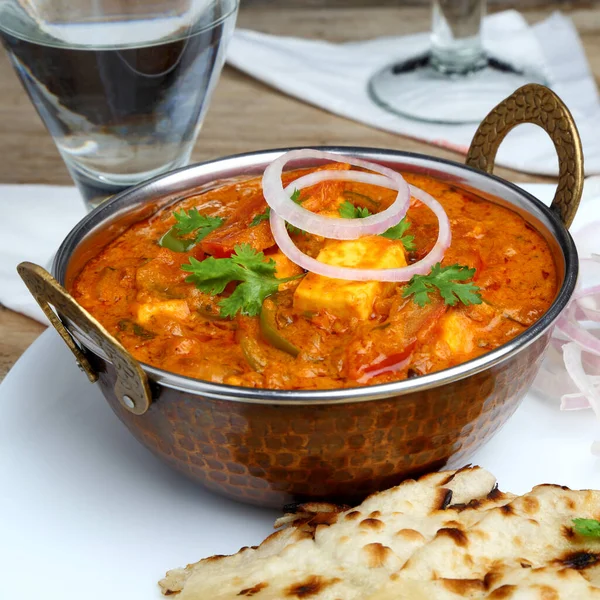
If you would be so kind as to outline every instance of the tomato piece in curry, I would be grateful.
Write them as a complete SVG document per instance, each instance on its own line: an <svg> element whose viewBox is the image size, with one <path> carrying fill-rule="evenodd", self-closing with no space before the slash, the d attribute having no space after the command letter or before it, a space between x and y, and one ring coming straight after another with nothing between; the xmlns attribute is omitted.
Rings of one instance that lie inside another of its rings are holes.
<svg viewBox="0 0 600 600"><path fill-rule="evenodd" d="M325 389L384 383L435 372L467 361L502 345L524 331L545 313L557 294L557 277L552 255L543 237L516 212L431 178L408 173L406 181L430 193L443 205L451 224L452 241L441 264L473 268L472 283L479 288L481 303L448 305L435 290L422 307L404 292L408 284L342 281L309 274L288 260L277 248L269 227L260 178L230 183L187 198L130 227L89 261L72 284L74 298L104 325L139 361L175 373L216 383L272 389ZM293 278L264 300L260 315L223 317L219 303L233 293L236 283L227 285L219 295L201 290L186 280L189 274L181 268L192 257L199 261L228 257L243 243L276 262L276 278ZM434 245L438 231L437 219L428 208L413 198L407 216L413 241L409 251L402 241L369 235L355 241L337 242L292 229L291 237L303 252L336 265L378 268L402 266L423 258ZM305 208L335 217L344 201L374 213L392 204L395 191L353 182L328 181L302 191L300 200ZM174 211L189 210L222 219L222 223L185 252L177 252L158 244L175 223ZM304 170L284 173L284 185L308 171Z"/></svg>

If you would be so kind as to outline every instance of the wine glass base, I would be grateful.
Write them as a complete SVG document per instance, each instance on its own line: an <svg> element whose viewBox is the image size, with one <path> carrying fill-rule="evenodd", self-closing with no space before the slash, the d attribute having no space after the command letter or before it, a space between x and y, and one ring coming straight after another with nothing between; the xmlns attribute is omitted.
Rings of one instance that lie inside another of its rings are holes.
<svg viewBox="0 0 600 600"><path fill-rule="evenodd" d="M427 54L399 63L388 65L373 76L368 85L369 94L376 103L388 111L410 119L443 124L479 123L494 107L521 86L530 83L546 83L543 75L531 71L521 72L512 66L489 57L479 68L463 73L445 73L432 66L431 57Z"/></svg>

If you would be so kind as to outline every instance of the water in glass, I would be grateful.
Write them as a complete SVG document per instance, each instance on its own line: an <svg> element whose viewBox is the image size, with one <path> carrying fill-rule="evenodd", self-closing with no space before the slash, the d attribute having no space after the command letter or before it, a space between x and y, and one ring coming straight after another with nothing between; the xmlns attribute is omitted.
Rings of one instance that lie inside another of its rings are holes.
<svg viewBox="0 0 600 600"><path fill-rule="evenodd" d="M141 5L137 14L129 9L137 3L129 2L127 18L113 14L103 5L102 15L91 15L86 9L87 2L55 3L63 6L70 4L71 11L44 15L30 3L0 2L0 34L11 61L34 105L52 136L73 178L90 208L109 196L141 181L187 163L224 61L225 48L233 30L238 0L211 1L189 0L185 13L173 9L179 2L172 2L170 10L157 10L157 2L150 3L152 11ZM113 10L123 4L123 0L114 0Z"/></svg>

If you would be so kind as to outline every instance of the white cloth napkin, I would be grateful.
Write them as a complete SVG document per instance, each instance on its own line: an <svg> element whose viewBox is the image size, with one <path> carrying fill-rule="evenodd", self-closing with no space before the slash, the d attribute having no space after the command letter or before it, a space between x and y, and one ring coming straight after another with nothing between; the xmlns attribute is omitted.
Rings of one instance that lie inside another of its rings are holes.
<svg viewBox="0 0 600 600"><path fill-rule="evenodd" d="M235 32L228 50L229 64L290 95L339 115L381 129L413 137L466 153L477 125L444 125L419 122L390 114L372 102L367 93L367 83L372 74L390 62L418 55L427 49L429 41L428 33L399 37L386 37L369 41L338 44L319 41L277 36L240 29ZM516 64L525 64L543 70L552 87L570 108L578 125L583 142L587 175L600 174L600 105L597 89L577 33L570 19L557 12L543 22L530 27L518 12L506 11L485 18L483 29L483 41L490 54ZM557 171L556 151L544 131L533 125L524 125L511 132L500 148L497 158L498 164L527 172L554 175Z"/></svg>
<svg viewBox="0 0 600 600"><path fill-rule="evenodd" d="M50 269L50 264L57 249L70 230L85 214L85 209L78 191L73 187L64 187L41 185L0 185L0 304L47 324L46 318L16 272L16 266L23 261L30 261ZM600 221L600 176L586 179L581 205L571 229L577 244L581 257L600 252L600 245L597 241L597 232L589 231L589 223ZM556 186L548 184L526 184L522 186L541 200L550 204Z"/></svg>
<svg viewBox="0 0 600 600"><path fill-rule="evenodd" d="M29 261L40 265L50 270L50 264L55 253L62 241L73 227L86 213L82 198L75 187L40 185L0 185L0 304L47 324L47 319L17 274L16 267L21 261Z"/></svg>

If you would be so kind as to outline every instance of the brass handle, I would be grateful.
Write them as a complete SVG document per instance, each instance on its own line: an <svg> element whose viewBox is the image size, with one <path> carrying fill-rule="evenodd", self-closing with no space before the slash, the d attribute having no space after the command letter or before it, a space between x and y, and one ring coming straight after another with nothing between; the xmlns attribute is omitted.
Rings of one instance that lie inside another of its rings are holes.
<svg viewBox="0 0 600 600"><path fill-rule="evenodd" d="M567 107L555 93L546 87L538 84L529 84L520 88L494 108L484 119L473 137L466 161L468 165L492 174L498 147L508 133L516 126L522 123L535 123L546 131L554 143L559 159L559 174L557 190L550 208L557 214L566 227L570 226L575 216L582 193L584 178L583 155L579 134L572 116Z"/></svg>
<svg viewBox="0 0 600 600"><path fill-rule="evenodd" d="M73 353L80 368L85 371L91 383L98 381L98 376L81 350L57 314L63 315L75 324L103 350L116 370L117 378L114 390L117 397L124 408L136 415L145 414L151 403L151 394L147 377L140 365L129 353L103 326L82 307L73 298L44 268L29 262L22 262L17 268L19 274L47 317ZM51 305L57 310L56 314Z"/></svg>

